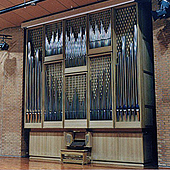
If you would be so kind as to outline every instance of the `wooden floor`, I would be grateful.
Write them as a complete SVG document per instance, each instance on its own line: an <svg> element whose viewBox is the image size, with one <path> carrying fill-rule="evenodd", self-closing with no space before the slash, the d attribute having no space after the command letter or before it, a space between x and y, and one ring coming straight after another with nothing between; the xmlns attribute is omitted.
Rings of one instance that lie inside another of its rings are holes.
<svg viewBox="0 0 170 170"><path fill-rule="evenodd" d="M14 158L4 157L0 157L0 169L14 169L23 170L42 169L83 169L81 170L88 169L122 169L132 169L132 167L126 167L108 166L101 166L93 164L86 165L70 164L62 164L59 162L53 162L31 161L30 162L28 158ZM138 168L137 168L135 169L140 169Z"/></svg>

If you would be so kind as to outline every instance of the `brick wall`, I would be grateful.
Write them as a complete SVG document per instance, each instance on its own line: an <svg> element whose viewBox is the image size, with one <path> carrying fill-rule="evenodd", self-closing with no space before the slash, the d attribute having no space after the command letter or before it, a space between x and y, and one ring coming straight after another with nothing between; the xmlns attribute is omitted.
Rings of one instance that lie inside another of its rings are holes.
<svg viewBox="0 0 170 170"><path fill-rule="evenodd" d="M155 77L156 103L157 126L158 156L158 165L162 167L170 167L170 18L168 19L164 19L155 21L155 23L153 20L153 31L154 53L155 73ZM156 10L160 7L157 5L158 1L156 0L152 0L152 6L153 10Z"/></svg>
<svg viewBox="0 0 170 170"><path fill-rule="evenodd" d="M0 34L7 34L12 35L12 40L8 40L7 42L10 46L8 51L0 51L0 155L17 156L23 156L27 149L26 144L27 140L24 135L25 133L23 129L23 118L22 114L23 106L23 46L24 34L22 29L18 27L14 28L10 28L0 31Z"/></svg>

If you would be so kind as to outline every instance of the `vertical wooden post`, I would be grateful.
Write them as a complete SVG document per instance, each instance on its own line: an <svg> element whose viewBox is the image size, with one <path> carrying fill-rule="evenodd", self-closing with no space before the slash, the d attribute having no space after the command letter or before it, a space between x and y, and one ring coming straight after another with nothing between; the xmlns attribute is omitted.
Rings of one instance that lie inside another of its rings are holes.
<svg viewBox="0 0 170 170"><path fill-rule="evenodd" d="M111 36L112 40L112 57L111 55L112 61L112 68L111 66L112 76L111 78L112 82L112 110L113 122L113 126L115 129L116 113L116 72L117 56L117 51L116 40L115 25L115 17L116 19L115 14L116 14L114 9L112 8L111 18L112 26L112 38Z"/></svg>
<svg viewBox="0 0 170 170"><path fill-rule="evenodd" d="M136 3L136 9L137 25L138 34L137 37L137 47L138 45L137 52L137 62L138 76L137 74L138 80L137 79L138 83L138 99L140 110L140 123L141 127L145 127L143 119L145 119L145 109L144 92L143 85L142 85L144 82L143 68L142 57L145 57L141 54L143 54L142 47L142 42L143 36L142 38L141 28L139 27L139 23L142 19L142 15L140 15L140 11L139 13L141 6L139 9L139 5L140 4ZM141 100L142 99L144 100ZM136 116L137 118L137 115Z"/></svg>
<svg viewBox="0 0 170 170"><path fill-rule="evenodd" d="M45 52L45 24L43 27L43 31L42 46L42 50L43 48L42 53L43 51L42 56L42 90L41 94L42 92L41 97L41 108L42 106L41 111L41 123L43 128L44 120L45 105L45 72L46 68L44 64Z"/></svg>
<svg viewBox="0 0 170 170"><path fill-rule="evenodd" d="M66 21L65 20L62 22L63 32L63 64L62 62L63 70L63 75L62 73L63 79L63 86L62 101L62 111L63 109L62 114L63 112L62 119L63 127L64 129L65 119L65 38L66 34L65 36L66 25Z"/></svg>
<svg viewBox="0 0 170 170"><path fill-rule="evenodd" d="M26 36L25 45L24 43L25 51L25 57L24 55L25 59L25 74L24 72L25 76L25 91L24 95L25 93L24 98L24 126L25 128L26 118L26 112L28 111L26 107L28 101L27 100L27 96L28 98L27 94L28 96L27 91L28 77L27 62L28 64L27 57L28 53L27 48L28 48L27 44L28 40L28 31L26 28L25 32Z"/></svg>
<svg viewBox="0 0 170 170"><path fill-rule="evenodd" d="M89 128L90 116L90 82L89 84L90 80L90 60L88 55L89 47L89 16L87 13L86 22L86 31L87 29L86 34L87 32L86 39L86 46L87 50L86 51L86 55L87 59L86 60L87 70L86 83L87 81L86 85L87 89L86 87L87 93L86 92L87 96L87 100L86 98L87 102L87 128Z"/></svg>

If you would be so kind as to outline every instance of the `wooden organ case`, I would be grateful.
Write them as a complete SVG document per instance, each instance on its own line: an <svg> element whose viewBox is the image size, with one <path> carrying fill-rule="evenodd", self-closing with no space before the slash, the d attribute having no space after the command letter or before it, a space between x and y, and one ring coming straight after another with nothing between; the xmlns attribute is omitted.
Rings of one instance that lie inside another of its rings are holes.
<svg viewBox="0 0 170 170"><path fill-rule="evenodd" d="M150 10L151 5L150 1L129 2L125 1L120 2L111 0L90 6L91 11L86 7L65 12L65 19L62 19L62 14L56 14L46 17L23 23L22 27L26 29L25 92L25 128L30 128L30 137L29 154L30 158L60 160L60 150L66 149L74 140L73 134L67 131L79 131L83 133L90 132L91 161L93 163L116 164L125 165L142 166L153 165L155 158L155 126L154 78L153 65L152 42L152 28ZM65 133L68 133L69 139L65 144Z"/></svg>

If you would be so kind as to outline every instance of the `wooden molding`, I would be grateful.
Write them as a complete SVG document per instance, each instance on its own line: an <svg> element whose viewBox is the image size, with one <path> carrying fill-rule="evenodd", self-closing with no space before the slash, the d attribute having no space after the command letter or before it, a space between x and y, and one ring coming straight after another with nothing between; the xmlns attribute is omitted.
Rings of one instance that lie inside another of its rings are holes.
<svg viewBox="0 0 170 170"><path fill-rule="evenodd" d="M62 121L44 121L43 128L62 128Z"/></svg>
<svg viewBox="0 0 170 170"><path fill-rule="evenodd" d="M90 55L102 53L111 52L112 50L112 46L105 46L107 47L103 47L91 49L90 48L88 54Z"/></svg>
<svg viewBox="0 0 170 170"><path fill-rule="evenodd" d="M126 128L124 127L129 128L141 128L141 122L116 122L115 125L116 128Z"/></svg>
<svg viewBox="0 0 170 170"><path fill-rule="evenodd" d="M76 120L65 120L65 122L64 127L67 128L87 128L87 119L78 119Z"/></svg>
<svg viewBox="0 0 170 170"><path fill-rule="evenodd" d="M117 129L111 128L69 128L71 129L65 128L33 128L32 127L31 132L62 132L60 133L67 132L71 132L75 131L84 132L89 131L95 133L133 133L146 134L146 133L148 134L153 131L153 128L115 128Z"/></svg>
<svg viewBox="0 0 170 170"><path fill-rule="evenodd" d="M142 167L144 167L144 164L142 163L137 164L133 163L121 162L121 161L119 162L115 161L116 162L112 161L108 162L110 161L106 161L102 160L104 161L100 160L92 160L91 163L96 164L100 164L106 166L110 165L108 166L110 167L111 166L115 166L115 164L117 168L119 166L121 170L122 166L124 169L124 166L128 166L133 168L132 169L136 168L135 169L137 168L138 170L139 167L143 169Z"/></svg>
<svg viewBox="0 0 170 170"><path fill-rule="evenodd" d="M40 123L25 123L25 128L41 128L42 126L42 124Z"/></svg>
<svg viewBox="0 0 170 170"><path fill-rule="evenodd" d="M111 120L106 121L102 121L98 120L100 121L90 121L89 124L89 128L113 128L113 121Z"/></svg>
<svg viewBox="0 0 170 170"><path fill-rule="evenodd" d="M77 67L65 68L65 74L69 74L78 73L87 72L87 66L81 66Z"/></svg>
<svg viewBox="0 0 170 170"><path fill-rule="evenodd" d="M51 62L55 63L53 62L57 60L57 61L60 60L64 59L63 58L63 54L61 54L59 55L48 56L44 57L44 62L45 64Z"/></svg>

